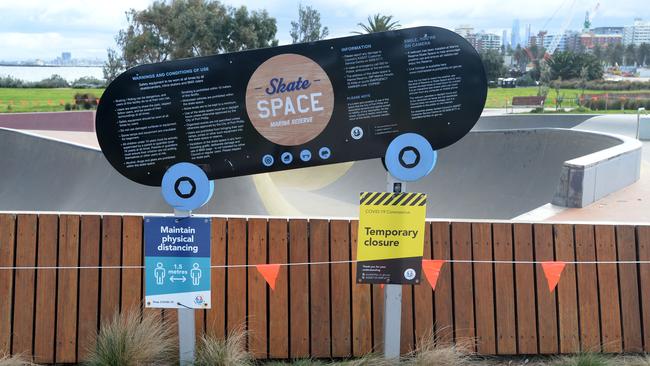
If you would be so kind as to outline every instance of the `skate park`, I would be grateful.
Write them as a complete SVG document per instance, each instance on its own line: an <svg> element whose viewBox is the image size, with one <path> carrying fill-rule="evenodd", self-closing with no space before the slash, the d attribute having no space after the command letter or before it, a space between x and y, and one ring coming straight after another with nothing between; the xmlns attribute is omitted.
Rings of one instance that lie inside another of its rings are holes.
<svg viewBox="0 0 650 366"><path fill-rule="evenodd" d="M432 199L427 212L427 218L482 219L512 219L544 206L555 204L545 217L570 208L586 207L611 194L642 195L650 157L646 143L636 140L636 116L554 115L496 114L487 110L469 134L458 143L440 151L439 166L424 180L410 185L410 189L428 193ZM158 191L147 186L132 183L110 168L100 152L90 123L79 123L57 130L56 126L22 122L28 129L17 129L17 124L5 123L8 128L0 130L1 149L0 168L5 174L0 189L0 211L31 211L165 213L169 210ZM251 216L303 217L353 217L358 213L357 194L364 190L381 190L385 187L386 172L379 158L327 166L216 180L216 199L203 208L201 213ZM580 181L573 179L569 194L568 174L589 166L592 172L607 166L608 162L616 168L584 175ZM642 205L644 196L638 196L635 205ZM608 208L616 213L615 203Z"/></svg>
<svg viewBox="0 0 650 366"><path fill-rule="evenodd" d="M546 115L501 115L487 110L472 131L458 143L439 152L438 168L423 181L408 185L406 189L429 193L424 257L456 261L442 268L434 294L428 286L404 286L400 353L409 353L432 328L438 342L459 342L477 338L473 351L483 355L517 355L588 352L640 352L649 350L642 340L649 321L644 312L650 278L642 266L625 264L649 260L648 199L648 143L636 140L636 116ZM196 310L196 333L222 337L243 324L254 335L247 347L259 359L320 358L356 357L383 350L384 289L380 285L360 286L354 280L359 190L385 190L386 172L379 159L215 181L215 198L199 212L198 217L212 217L212 296L217 299L210 310ZM39 363L71 363L83 361L99 326L108 322L113 313L142 303L144 286L143 257L143 217L170 214L158 188L132 183L111 168L99 150L90 124L80 124L71 131L35 123L28 129L0 129L0 167L5 173L0 190L0 237L10 238L0 257L0 266L21 268L0 273L0 281L12 292L0 302L0 343L14 354L32 355ZM595 261L617 264L575 264L566 268L556 294L548 292L542 270L519 261ZM237 268L243 263L304 263L309 261L333 264L282 269L272 292L254 269ZM175 310L146 309L150 313L176 323ZM73 272L56 266L80 266ZM472 263L497 260L508 264ZM33 265L53 267L35 271ZM570 202L583 208L561 206ZM65 339L64 345L50 346Z"/></svg>

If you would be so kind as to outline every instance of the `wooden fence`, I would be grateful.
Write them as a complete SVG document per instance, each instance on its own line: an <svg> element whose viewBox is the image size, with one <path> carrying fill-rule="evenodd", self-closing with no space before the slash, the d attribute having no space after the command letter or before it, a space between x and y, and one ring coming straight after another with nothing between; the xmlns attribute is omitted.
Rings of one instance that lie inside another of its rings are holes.
<svg viewBox="0 0 650 366"><path fill-rule="evenodd" d="M427 284L404 287L401 336L403 353L415 347L420 338L433 331L440 342L467 341L481 354L545 354L587 351L620 352L650 351L650 264L568 264L555 292L549 293L540 264L447 263L443 266L435 293ZM341 264L282 267L275 291L271 291L255 268L212 268L212 310L197 311L197 330L220 337L247 322L249 348L258 358L353 357L381 349L383 293L379 285L355 285L355 264ZM82 361L99 327L117 311L141 306L143 293L142 269L97 269L0 269L0 352L31 354L40 363L70 363ZM442 259L509 260L620 261L650 260L650 227L450 222L428 222L424 257ZM0 267L61 266L135 266L143 264L142 217L47 215L0 215ZM357 221L331 220L214 218L212 222L212 265L334 261L355 258ZM173 322L176 311L147 310Z"/></svg>

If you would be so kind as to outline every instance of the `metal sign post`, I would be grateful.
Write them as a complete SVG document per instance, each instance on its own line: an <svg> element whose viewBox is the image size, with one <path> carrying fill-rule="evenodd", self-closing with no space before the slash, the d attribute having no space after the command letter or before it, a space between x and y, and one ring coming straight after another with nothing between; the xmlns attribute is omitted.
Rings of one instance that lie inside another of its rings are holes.
<svg viewBox="0 0 650 366"><path fill-rule="evenodd" d="M178 327L179 349L180 364L181 366L193 364L195 359L196 334L195 331L195 310L192 308L186 307L188 308L178 308ZM175 217L191 217L191 211L183 211L175 209L174 214Z"/></svg>
<svg viewBox="0 0 650 366"><path fill-rule="evenodd" d="M386 284L384 287L384 357L387 359L398 359L400 356L401 318L402 298L402 284ZM397 180L387 172L387 191L394 193L405 193L405 183Z"/></svg>

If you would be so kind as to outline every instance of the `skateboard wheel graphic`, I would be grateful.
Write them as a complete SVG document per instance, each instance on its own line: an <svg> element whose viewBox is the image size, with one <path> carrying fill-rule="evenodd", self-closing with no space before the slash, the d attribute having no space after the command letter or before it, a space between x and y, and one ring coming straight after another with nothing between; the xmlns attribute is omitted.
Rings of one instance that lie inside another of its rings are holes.
<svg viewBox="0 0 650 366"><path fill-rule="evenodd" d="M209 180L204 171L199 167L190 163L183 162L173 165L168 169L163 177L161 186L163 197L167 203L175 209L185 211L190 211L198 209L207 203L211 197L214 191L214 182Z"/></svg>
<svg viewBox="0 0 650 366"><path fill-rule="evenodd" d="M395 138L389 145L386 152L384 161L386 168L393 177L399 180L406 181L416 181L428 175L433 169L437 160L437 153L423 136L413 133L405 133Z"/></svg>

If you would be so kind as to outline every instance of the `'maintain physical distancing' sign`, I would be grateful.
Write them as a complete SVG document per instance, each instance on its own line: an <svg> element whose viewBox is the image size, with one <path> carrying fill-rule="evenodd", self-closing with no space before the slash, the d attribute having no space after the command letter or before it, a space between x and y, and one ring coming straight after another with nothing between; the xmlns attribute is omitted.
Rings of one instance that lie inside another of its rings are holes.
<svg viewBox="0 0 650 366"><path fill-rule="evenodd" d="M155 217L146 217L144 228L145 250L145 299L146 307L161 308L192 308L203 309L210 308L211 301L210 250L210 219L203 218Z"/></svg>
<svg viewBox="0 0 650 366"><path fill-rule="evenodd" d="M423 252L425 229L426 194L413 193L363 192L360 197L360 217L358 233L357 261L357 283L417 284L420 282L421 264Z"/></svg>

